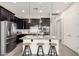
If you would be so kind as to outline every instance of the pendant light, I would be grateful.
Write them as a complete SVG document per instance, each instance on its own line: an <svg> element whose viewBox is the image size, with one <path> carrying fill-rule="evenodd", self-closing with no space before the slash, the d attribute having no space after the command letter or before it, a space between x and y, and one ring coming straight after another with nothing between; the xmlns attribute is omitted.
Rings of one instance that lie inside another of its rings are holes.
<svg viewBox="0 0 79 59"><path fill-rule="evenodd" d="M41 33L40 33L43 37L44 32L43 34L42 23L41 25L42 21L41 16L42 14L41 3L40 1L40 12L39 10L40 15L40 19L39 26L41 29Z"/></svg>
<svg viewBox="0 0 79 59"><path fill-rule="evenodd" d="M29 18L28 23L31 23L30 16L30 1L29 3Z"/></svg>
<svg viewBox="0 0 79 59"><path fill-rule="evenodd" d="M39 10L40 14L40 26L42 22L41 17L42 10L41 9L41 1L40 4L40 12Z"/></svg>
<svg viewBox="0 0 79 59"><path fill-rule="evenodd" d="M50 13L49 12L50 21L49 32L50 37L52 36L52 32L51 31L53 30L50 30L54 27L51 26L54 26L50 24L52 24L51 18L52 18L51 12L52 14L52 1L50 4L50 9L49 7Z"/></svg>

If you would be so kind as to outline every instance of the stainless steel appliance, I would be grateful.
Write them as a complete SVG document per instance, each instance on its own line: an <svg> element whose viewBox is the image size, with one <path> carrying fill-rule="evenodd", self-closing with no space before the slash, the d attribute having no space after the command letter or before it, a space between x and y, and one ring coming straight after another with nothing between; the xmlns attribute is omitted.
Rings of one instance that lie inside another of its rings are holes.
<svg viewBox="0 0 79 59"><path fill-rule="evenodd" d="M1 21L1 55L6 55L6 54L11 52L16 46L16 24L8 21Z"/></svg>
<svg viewBox="0 0 79 59"><path fill-rule="evenodd" d="M1 54L1 21L0 23L0 56Z"/></svg>

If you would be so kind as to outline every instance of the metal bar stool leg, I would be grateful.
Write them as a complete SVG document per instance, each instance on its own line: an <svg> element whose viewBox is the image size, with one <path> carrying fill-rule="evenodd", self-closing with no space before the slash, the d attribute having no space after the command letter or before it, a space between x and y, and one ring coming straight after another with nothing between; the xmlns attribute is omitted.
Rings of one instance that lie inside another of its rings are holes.
<svg viewBox="0 0 79 59"><path fill-rule="evenodd" d="M54 55L57 56L57 52L55 46L54 47Z"/></svg>
<svg viewBox="0 0 79 59"><path fill-rule="evenodd" d="M43 46L42 48L42 46L38 46L37 55L37 56L44 56ZM40 50L41 50L41 51L40 52ZM41 52L41 55L40 54Z"/></svg>
<svg viewBox="0 0 79 59"><path fill-rule="evenodd" d="M52 46L50 46L48 54L50 56L52 56L53 51L52 50Z"/></svg>
<svg viewBox="0 0 79 59"><path fill-rule="evenodd" d="M51 50L50 52L51 47L51 45L49 49L48 55L50 55L50 54Z"/></svg>
<svg viewBox="0 0 79 59"><path fill-rule="evenodd" d="M32 52L30 46L29 47L30 51L30 55L32 55Z"/></svg>
<svg viewBox="0 0 79 59"><path fill-rule="evenodd" d="M43 55L41 56L44 56L43 46L42 49L42 53Z"/></svg>
<svg viewBox="0 0 79 59"><path fill-rule="evenodd" d="M26 54L26 46L24 49L23 56L27 55Z"/></svg>
<svg viewBox="0 0 79 59"><path fill-rule="evenodd" d="M32 55L31 49L29 45L26 45L24 51L23 56L28 56Z"/></svg>
<svg viewBox="0 0 79 59"><path fill-rule="evenodd" d="M39 56L39 47L38 45L37 56Z"/></svg>
<svg viewBox="0 0 79 59"><path fill-rule="evenodd" d="M50 46L48 54L50 56L57 56L57 52L55 46L57 45L54 43L50 43Z"/></svg>
<svg viewBox="0 0 79 59"><path fill-rule="evenodd" d="M37 43L38 47L37 54L37 56L44 56L43 45L45 43Z"/></svg>

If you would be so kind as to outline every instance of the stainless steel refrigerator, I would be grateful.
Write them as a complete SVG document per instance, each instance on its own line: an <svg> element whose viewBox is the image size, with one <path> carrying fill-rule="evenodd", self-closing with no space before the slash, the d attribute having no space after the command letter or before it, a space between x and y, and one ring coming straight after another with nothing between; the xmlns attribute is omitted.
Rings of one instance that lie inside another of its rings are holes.
<svg viewBox="0 0 79 59"><path fill-rule="evenodd" d="M1 21L1 45L0 43L1 47L1 55L5 55L11 52L16 46L16 24L12 22L6 21Z"/></svg>
<svg viewBox="0 0 79 59"><path fill-rule="evenodd" d="M0 22L0 56L1 54L1 20Z"/></svg>

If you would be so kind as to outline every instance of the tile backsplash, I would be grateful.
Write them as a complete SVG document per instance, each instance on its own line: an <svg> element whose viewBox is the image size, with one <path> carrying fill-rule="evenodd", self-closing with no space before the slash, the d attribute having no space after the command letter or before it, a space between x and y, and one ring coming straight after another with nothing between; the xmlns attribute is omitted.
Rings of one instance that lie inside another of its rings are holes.
<svg viewBox="0 0 79 59"><path fill-rule="evenodd" d="M22 34L28 34L29 32L29 30L27 29L17 29L17 33L18 32Z"/></svg>

